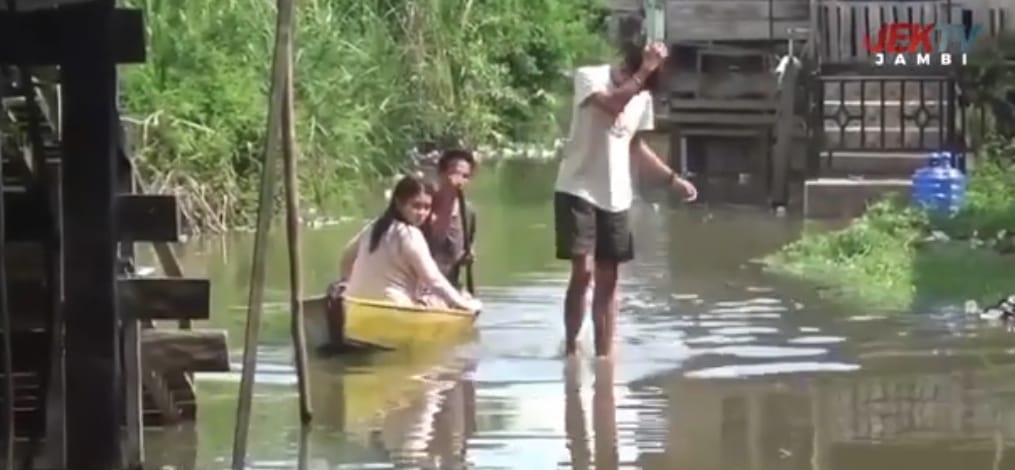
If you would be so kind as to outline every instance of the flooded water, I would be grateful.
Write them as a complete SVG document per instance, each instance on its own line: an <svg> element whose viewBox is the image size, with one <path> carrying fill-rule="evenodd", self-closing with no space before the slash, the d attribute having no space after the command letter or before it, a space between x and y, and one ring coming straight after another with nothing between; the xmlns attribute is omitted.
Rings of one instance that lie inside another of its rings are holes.
<svg viewBox="0 0 1015 470"><path fill-rule="evenodd" d="M271 253L268 306L263 329L247 467L261 469L411 468L542 469L626 468L715 470L808 469L980 469L1015 468L1007 449L1015 426L1010 367L1013 344L1008 333L956 312L914 313L852 312L821 302L814 288L765 275L749 261L775 249L798 234L799 223L748 210L669 209L642 202L636 209L638 260L624 268L617 356L611 364L591 359L590 322L583 332L585 356L572 364L562 359L562 305L567 265L553 259L550 190L553 168L525 165L484 174L473 199L481 207L476 277L485 306L476 341L435 357L380 357L368 360L314 359L311 376L315 418L312 430L301 434L288 330L286 253L280 236ZM189 275L206 275L213 280L214 319L201 327L228 329L233 355L233 373L197 375L198 415L195 425L147 432L146 445L150 468L223 469L230 466L252 236L238 235L186 246L185 269ZM363 220L354 220L305 233L306 295L317 295L336 273L340 248Z"/></svg>

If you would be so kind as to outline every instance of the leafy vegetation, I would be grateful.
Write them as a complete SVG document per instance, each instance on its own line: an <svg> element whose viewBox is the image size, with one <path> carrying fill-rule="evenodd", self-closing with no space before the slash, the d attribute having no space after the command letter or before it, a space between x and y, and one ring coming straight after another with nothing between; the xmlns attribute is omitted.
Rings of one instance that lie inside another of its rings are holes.
<svg viewBox="0 0 1015 470"><path fill-rule="evenodd" d="M303 196L318 209L355 205L366 183L395 170L410 147L423 140L453 140L474 145L524 141L541 142L558 135L569 88L568 71L577 63L608 58L609 50L603 36L605 18L595 3L587 0L308 0L299 2L295 69ZM126 68L123 84L124 103L131 122L138 166L142 179L159 191L178 191L191 222L201 228L219 230L248 223L256 201L256 188L265 132L268 82L274 27L274 2L267 0L198 1L128 0L131 5L144 9L149 35L149 58L145 65Z"/></svg>

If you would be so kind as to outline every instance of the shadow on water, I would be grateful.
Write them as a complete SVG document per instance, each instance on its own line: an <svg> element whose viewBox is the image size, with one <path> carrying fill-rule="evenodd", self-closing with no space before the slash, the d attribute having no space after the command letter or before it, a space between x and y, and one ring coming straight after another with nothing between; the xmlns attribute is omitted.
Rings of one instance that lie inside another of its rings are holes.
<svg viewBox="0 0 1015 470"><path fill-rule="evenodd" d="M639 258L625 269L617 355L611 364L584 357L568 365L561 355L563 327L560 316L567 266L552 259L551 205L545 197L504 198L504 194L535 179L539 167L484 173L476 198L481 218L477 275L487 310L479 320L480 341L435 356L381 356L368 361L318 360L311 364L316 423L307 435L301 434L285 308L287 278L283 237L272 253L269 298L276 303L266 311L249 443L251 468L465 468L504 469L581 468L712 469L895 469L914 464L927 469L1015 468L1009 449L1015 415L1009 334L954 313L907 315L847 311L822 303L814 289L767 276L749 262L797 236L799 223L754 212L665 208L641 203L634 212ZM151 430L146 448L151 467L223 469L229 466L250 247L249 237L237 236L222 243L192 246L186 266L213 279L215 312L209 326L230 330L235 372L198 375L198 421L188 430ZM324 286L335 273L340 246L362 224L360 220L308 232L305 250L308 286ZM591 346L590 327L585 325L583 346Z"/></svg>

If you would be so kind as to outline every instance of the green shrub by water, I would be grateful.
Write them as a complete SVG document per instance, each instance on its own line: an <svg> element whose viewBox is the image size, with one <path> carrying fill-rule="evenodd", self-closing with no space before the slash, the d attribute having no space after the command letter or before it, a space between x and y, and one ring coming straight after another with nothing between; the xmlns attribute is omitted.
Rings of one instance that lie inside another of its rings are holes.
<svg viewBox="0 0 1015 470"><path fill-rule="evenodd" d="M331 0L298 1L295 71L302 188L308 204L331 207L357 203L366 182L393 171L411 145L423 139L452 138L474 144L527 140L543 142L558 135L570 81L565 74L578 62L606 59L609 55L602 33L603 19L594 3L586 0ZM156 191L180 191L188 218L205 229L218 229L249 223L256 201L257 179L265 134L268 80L275 23L273 0L198 1L128 0L129 5L144 9L148 35L148 59L145 64L124 67L123 98L132 131L139 173Z"/></svg>
<svg viewBox="0 0 1015 470"><path fill-rule="evenodd" d="M832 292L848 300L885 309L905 309L920 299L972 298L982 302L992 301L1001 295L1015 291L1015 259L998 255L995 251L986 249L995 241L1015 233L1015 142L993 141L981 149L970 172L965 203L959 214L951 220L935 220L908 206L908 200L885 200L871 206L866 213L842 230L826 231L808 227L800 239L767 258L766 262L774 271L818 281L833 287ZM956 241L949 243L928 243L928 238L944 238Z"/></svg>

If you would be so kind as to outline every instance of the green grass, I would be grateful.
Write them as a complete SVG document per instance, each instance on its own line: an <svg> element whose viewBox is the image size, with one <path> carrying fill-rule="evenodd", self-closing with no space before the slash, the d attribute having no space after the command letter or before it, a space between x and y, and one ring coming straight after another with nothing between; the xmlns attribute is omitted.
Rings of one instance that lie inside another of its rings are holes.
<svg viewBox="0 0 1015 470"><path fill-rule="evenodd" d="M306 0L298 3L295 76L301 179L305 204L323 208L356 206L368 181L393 173L412 144L424 139L455 140L474 145L524 141L543 142L557 136L566 117L570 81L566 74L577 63L607 59L610 52L602 35L603 22L594 2L583 0ZM124 68L123 95L131 126L139 172L154 191L178 192L190 222L203 229L218 230L251 223L265 132L268 80L275 20L272 0L179 1L127 0L130 5L144 9L149 43L148 62Z"/></svg>
<svg viewBox="0 0 1015 470"><path fill-rule="evenodd" d="M992 302L1002 295L1015 291L1015 257L1000 255L989 247L992 241L1015 233L1015 170L1012 165L1015 154L1015 142L994 141L983 148L976 158L977 165L970 173L964 208L953 219L937 220L909 207L902 201L885 200L871 206L866 213L842 230L830 231L808 227L800 239L766 258L765 262L772 271L812 280L833 287L829 292L843 300L885 310L908 309L917 302L974 299L980 302ZM945 235L952 241L941 243L925 243L926 239L935 231Z"/></svg>

